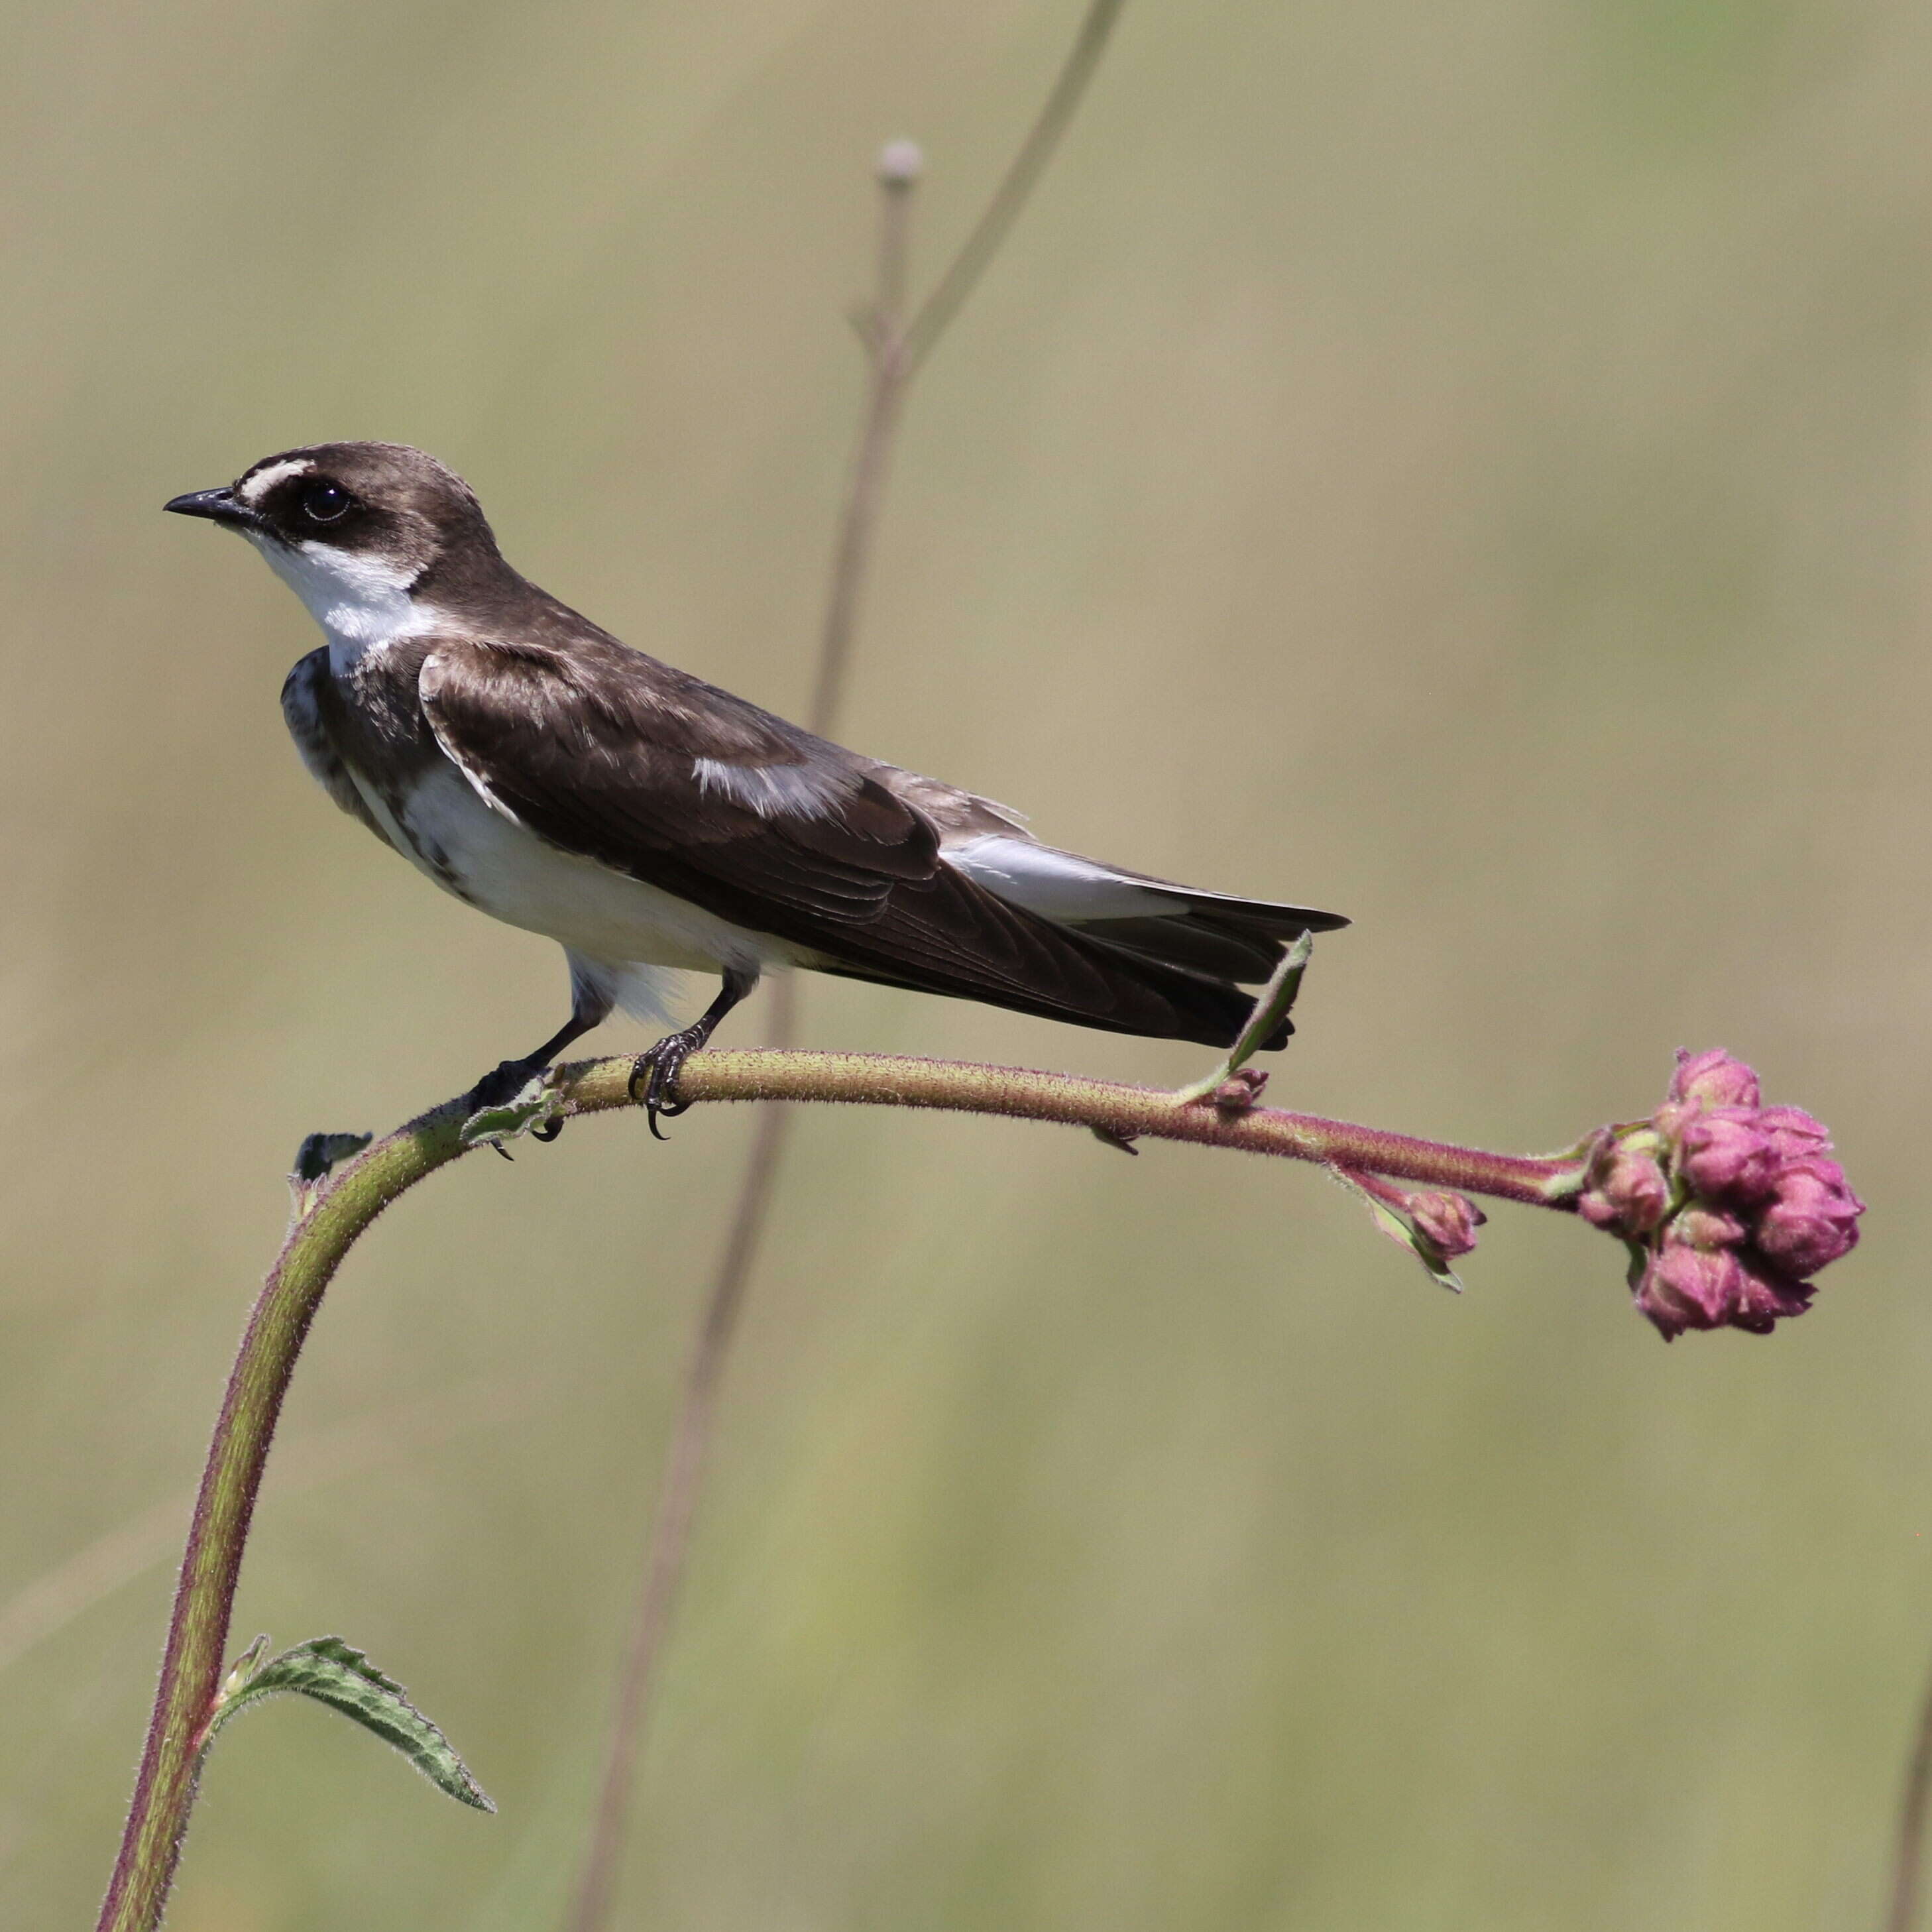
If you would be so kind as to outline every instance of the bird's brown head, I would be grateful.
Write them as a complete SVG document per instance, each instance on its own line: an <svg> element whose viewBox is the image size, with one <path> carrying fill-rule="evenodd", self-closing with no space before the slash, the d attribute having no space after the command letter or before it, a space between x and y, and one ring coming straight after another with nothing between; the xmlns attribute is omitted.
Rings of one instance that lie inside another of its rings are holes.
<svg viewBox="0 0 1932 1932"><path fill-rule="evenodd" d="M406 445L346 441L292 449L262 458L230 485L177 496L164 506L171 512L210 520L247 536L326 628L357 607L410 596L435 578L462 578L503 568L492 532L474 494L458 476L433 458Z"/></svg>

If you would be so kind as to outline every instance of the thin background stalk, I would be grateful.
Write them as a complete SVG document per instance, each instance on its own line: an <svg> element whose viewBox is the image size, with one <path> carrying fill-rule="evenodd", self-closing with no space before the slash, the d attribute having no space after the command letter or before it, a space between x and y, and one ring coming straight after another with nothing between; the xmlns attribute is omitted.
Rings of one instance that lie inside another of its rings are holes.
<svg viewBox="0 0 1932 1932"><path fill-rule="evenodd" d="M1927 1815L1932 1798L1932 1682L1928 1682L1922 1701L1900 1805L1889 1902L1884 1923L1885 1932L1915 1932L1918 1924Z"/></svg>
<svg viewBox="0 0 1932 1932"><path fill-rule="evenodd" d="M867 355L868 383L862 425L837 530L808 726L823 736L836 729L875 540L893 439L912 376L961 309L1008 235L1059 144L1095 71L1124 0L1092 0L1054 85L979 221L909 323L905 318L911 202L922 158L911 142L893 142L881 153L877 171L880 194L874 295L855 320ZM769 1106L760 1113L722 1256L704 1302L672 1424L664 1469L611 1714L609 1740L590 1832L565 1923L569 1932L603 1932L608 1922L630 1814L638 1758L685 1568L724 1369L766 1227L790 1126L788 1108ZM799 1007L796 978L785 975L775 986L768 1038L780 1050L796 1043Z"/></svg>
<svg viewBox="0 0 1932 1932"><path fill-rule="evenodd" d="M656 1510L646 1540L642 1578L617 1685L596 1807L566 1922L573 1932L598 1932L608 1920L628 1824L636 1762L661 1654L681 1581L725 1360L770 1215L790 1118L789 1107L774 1103L760 1108L724 1249L704 1302L675 1412ZM788 1047L796 1030L796 983L788 977L778 982L770 1030L775 1047Z"/></svg>
<svg viewBox="0 0 1932 1932"><path fill-rule="evenodd" d="M423 1178L473 1150L461 1134L469 1108L459 1098L420 1118L362 1152L318 1186L286 1238L252 1310L211 1441L172 1609L160 1678L122 1845L98 1924L100 1932L154 1932L166 1900L196 1792L203 1739L221 1679L236 1582L271 1443L293 1369L326 1288L349 1249L382 1210ZM1237 1110L1161 1091L1024 1070L896 1057L792 1052L700 1053L686 1063L676 1089L680 1101L789 1100L945 1109L1084 1126L1115 1139L1156 1137L1370 1172L1563 1210L1573 1208L1583 1179L1580 1161L1495 1154L1273 1109ZM556 1109L565 1117L633 1106L633 1056L572 1064L555 1076Z"/></svg>

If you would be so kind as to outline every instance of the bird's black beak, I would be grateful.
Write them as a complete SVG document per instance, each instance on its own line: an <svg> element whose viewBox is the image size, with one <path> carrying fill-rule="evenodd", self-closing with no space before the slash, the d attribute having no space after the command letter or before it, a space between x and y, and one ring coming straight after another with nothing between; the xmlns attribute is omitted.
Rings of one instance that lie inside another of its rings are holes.
<svg viewBox="0 0 1932 1932"><path fill-rule="evenodd" d="M232 486L224 487L184 494L171 500L163 506L166 512L210 520L228 526L245 530L256 526L259 520L257 513L237 500Z"/></svg>

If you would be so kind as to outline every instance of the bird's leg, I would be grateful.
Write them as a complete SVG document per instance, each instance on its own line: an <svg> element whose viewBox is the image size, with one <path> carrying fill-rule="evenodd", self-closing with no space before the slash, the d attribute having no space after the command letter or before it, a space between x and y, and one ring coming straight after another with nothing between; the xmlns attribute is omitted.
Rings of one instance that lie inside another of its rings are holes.
<svg viewBox="0 0 1932 1932"><path fill-rule="evenodd" d="M601 1022L602 1016L590 1018L574 1012L568 1022L538 1048L521 1058L504 1060L477 1082L466 1097L466 1104L472 1113L484 1108L503 1106L513 1098L534 1076L545 1071L561 1052Z"/></svg>
<svg viewBox="0 0 1932 1932"><path fill-rule="evenodd" d="M563 1050L608 1018L615 1003L604 986L572 958L572 1011L567 1023L532 1052L520 1058L504 1060L478 1082L468 1094L466 1103L472 1113L483 1108L506 1105L535 1076L544 1071ZM560 1120L552 1124L553 1130L538 1137L553 1139L562 1126Z"/></svg>
<svg viewBox="0 0 1932 1932"><path fill-rule="evenodd" d="M636 1059L629 1081L632 1098L642 1100L653 1136L665 1139L658 1124L660 1117L673 1118L687 1110L688 1103L676 1101L674 1091L680 1070L691 1054L704 1048L722 1019L753 990L758 982L758 972L727 968L719 994L694 1023L666 1036ZM638 1090L640 1081L644 1083L641 1096Z"/></svg>

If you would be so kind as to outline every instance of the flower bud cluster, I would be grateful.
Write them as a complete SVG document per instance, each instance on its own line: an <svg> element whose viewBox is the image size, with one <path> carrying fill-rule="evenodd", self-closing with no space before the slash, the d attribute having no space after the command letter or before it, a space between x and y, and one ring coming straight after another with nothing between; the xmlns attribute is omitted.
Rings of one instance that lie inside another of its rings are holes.
<svg viewBox="0 0 1932 1932"><path fill-rule="evenodd" d="M1816 1288L1810 1277L1855 1246L1864 1204L1850 1190L1823 1125L1799 1108L1763 1106L1758 1079L1751 1068L1719 1049L1694 1055L1682 1051L1666 1100L1649 1121L1604 1132L1592 1152L1577 1208L1586 1220L1622 1238L1632 1250L1631 1283L1638 1307L1668 1341L1687 1329L1732 1326L1760 1334L1808 1307Z"/></svg>

